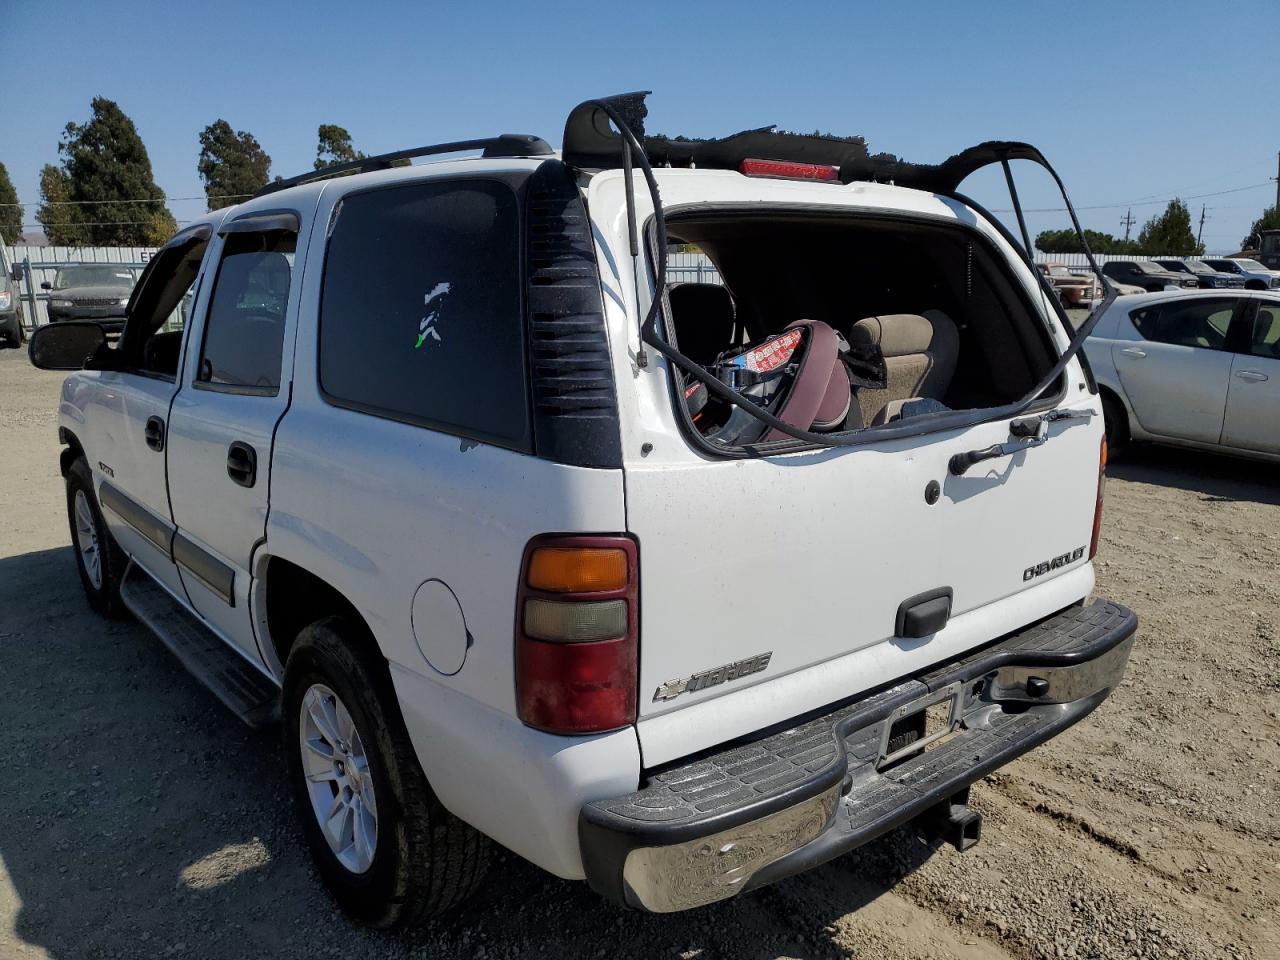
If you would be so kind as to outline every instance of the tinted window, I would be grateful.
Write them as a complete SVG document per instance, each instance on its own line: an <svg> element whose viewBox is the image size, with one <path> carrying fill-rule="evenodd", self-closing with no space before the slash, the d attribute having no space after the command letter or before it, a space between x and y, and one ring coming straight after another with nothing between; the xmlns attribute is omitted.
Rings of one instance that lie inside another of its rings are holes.
<svg viewBox="0 0 1280 960"><path fill-rule="evenodd" d="M467 180L416 184L347 196L335 211L326 259L320 321L320 380L326 395L340 403L523 449L530 446L520 290L518 213L514 194L499 182Z"/></svg>
<svg viewBox="0 0 1280 960"><path fill-rule="evenodd" d="M1254 356L1276 359L1280 359L1280 304L1263 302L1259 307L1253 328L1251 352Z"/></svg>
<svg viewBox="0 0 1280 960"><path fill-rule="evenodd" d="M1218 350L1226 350L1229 330L1236 302L1229 300L1196 300L1162 304L1132 312L1131 318L1139 331L1148 340L1176 345Z"/></svg>
<svg viewBox="0 0 1280 960"><path fill-rule="evenodd" d="M284 231L265 233L231 234L226 239L208 311L197 382L246 389L256 392L273 392L279 388L285 317L297 234Z"/></svg>

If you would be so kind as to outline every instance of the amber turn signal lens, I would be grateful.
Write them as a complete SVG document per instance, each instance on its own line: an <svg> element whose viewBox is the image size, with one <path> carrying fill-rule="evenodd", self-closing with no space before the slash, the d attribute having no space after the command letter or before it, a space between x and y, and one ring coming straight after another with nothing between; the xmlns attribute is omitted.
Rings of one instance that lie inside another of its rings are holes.
<svg viewBox="0 0 1280 960"><path fill-rule="evenodd" d="M627 556L622 549L600 548L541 547L534 550L529 562L527 584L532 589L558 593L589 593L624 589L628 583Z"/></svg>

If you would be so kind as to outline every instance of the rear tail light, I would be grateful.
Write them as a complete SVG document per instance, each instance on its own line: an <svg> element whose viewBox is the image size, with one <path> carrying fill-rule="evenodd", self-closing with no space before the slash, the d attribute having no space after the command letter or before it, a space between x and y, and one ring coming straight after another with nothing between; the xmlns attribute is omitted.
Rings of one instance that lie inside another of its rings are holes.
<svg viewBox="0 0 1280 960"><path fill-rule="evenodd" d="M759 159L745 159L740 163L739 172L747 176L830 182L839 182L839 168L831 165Z"/></svg>
<svg viewBox="0 0 1280 960"><path fill-rule="evenodd" d="M1099 464L1097 493L1089 555L1091 560L1097 555L1103 511L1106 466L1108 454L1108 447L1105 435L1101 442Z"/></svg>
<svg viewBox="0 0 1280 960"><path fill-rule="evenodd" d="M517 601L515 641L517 715L525 724L557 734L588 734L616 729L635 723L637 710L638 662L638 552L636 542L625 536L548 535L536 538L526 546Z"/></svg>

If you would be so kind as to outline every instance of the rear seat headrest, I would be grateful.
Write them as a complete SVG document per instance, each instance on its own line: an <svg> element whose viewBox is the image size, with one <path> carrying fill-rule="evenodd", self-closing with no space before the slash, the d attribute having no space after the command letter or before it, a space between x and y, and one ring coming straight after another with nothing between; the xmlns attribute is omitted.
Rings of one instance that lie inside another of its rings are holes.
<svg viewBox="0 0 1280 960"><path fill-rule="evenodd" d="M854 345L877 345L886 358L933 352L940 350L945 351L958 340L958 333L952 320L940 310L928 310L923 315L899 314L869 317L855 323L850 333L850 342Z"/></svg>
<svg viewBox="0 0 1280 960"><path fill-rule="evenodd" d="M710 365L720 353L732 346L736 315L732 296L726 287L716 284L685 282L671 285L667 290L680 351L699 364Z"/></svg>

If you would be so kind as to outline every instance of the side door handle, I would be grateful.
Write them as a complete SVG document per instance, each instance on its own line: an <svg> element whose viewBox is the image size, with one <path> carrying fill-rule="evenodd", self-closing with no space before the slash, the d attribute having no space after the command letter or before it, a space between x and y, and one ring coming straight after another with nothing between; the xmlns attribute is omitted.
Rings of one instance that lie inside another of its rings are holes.
<svg viewBox="0 0 1280 960"><path fill-rule="evenodd" d="M163 451L165 443L165 424L163 419L158 416L150 416L144 425L144 436L147 446L158 452Z"/></svg>
<svg viewBox="0 0 1280 960"><path fill-rule="evenodd" d="M1147 355L1145 351L1135 347L1121 349L1121 353L1127 356L1138 358L1145 358Z"/></svg>
<svg viewBox="0 0 1280 960"><path fill-rule="evenodd" d="M234 482L246 488L252 488L256 481L256 474L257 458L255 449L246 443L237 441L229 445L227 457L227 473Z"/></svg>
<svg viewBox="0 0 1280 960"><path fill-rule="evenodd" d="M1269 380L1269 376L1259 371L1251 370L1241 370L1236 372L1236 377L1243 380L1251 382L1263 382Z"/></svg>

